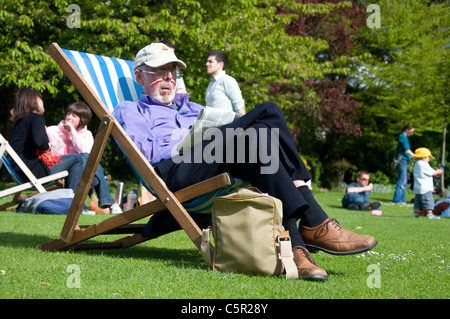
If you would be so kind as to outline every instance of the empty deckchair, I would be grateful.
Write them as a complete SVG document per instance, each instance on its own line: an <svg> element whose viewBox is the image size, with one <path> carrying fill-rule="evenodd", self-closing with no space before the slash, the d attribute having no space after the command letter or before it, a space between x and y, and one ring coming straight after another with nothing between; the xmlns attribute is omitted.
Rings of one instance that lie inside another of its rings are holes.
<svg viewBox="0 0 450 319"><path fill-rule="evenodd" d="M52 185L56 181L67 176L69 172L65 171L55 174L46 176L38 179L34 175L14 150L6 139L0 134L0 158L1 156L0 169L4 164L12 179L18 185L13 187L0 191L0 198L12 195L15 195L11 201L0 206L0 210L3 210L16 204L20 201L21 193L26 190L36 189L39 193L46 192ZM28 178L28 182L23 181L19 175L15 170L10 160L7 156L7 153L11 158Z"/></svg>
<svg viewBox="0 0 450 319"><path fill-rule="evenodd" d="M101 121L98 132L79 185L59 238L39 246L40 249L50 251L69 248L104 248L108 247L123 248L148 240L141 232L145 224L136 224L132 223L153 214L166 210L170 212L198 249L201 250L201 240L202 232L182 204L202 196L211 199L214 195L232 184L230 176L225 173L173 193L168 189L163 181L155 172L153 168L114 118L111 112L120 101L138 99L142 89L134 80L133 73L133 63L129 61L63 49L54 43L49 47L49 52ZM115 139L143 185L154 193L157 199L128 211L111 217L98 224L81 226L77 225L79 217L91 183L95 173L95 168L99 163L110 134ZM104 234L118 234L134 234L110 243L83 242L93 237ZM209 209L204 204L199 206L201 210ZM190 209L197 210L196 206Z"/></svg>

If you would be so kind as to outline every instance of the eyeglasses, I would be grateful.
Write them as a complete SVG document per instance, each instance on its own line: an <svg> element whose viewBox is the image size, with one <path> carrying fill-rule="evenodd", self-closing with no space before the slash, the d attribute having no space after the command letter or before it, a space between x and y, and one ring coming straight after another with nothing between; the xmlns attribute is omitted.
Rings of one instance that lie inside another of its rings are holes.
<svg viewBox="0 0 450 319"><path fill-rule="evenodd" d="M169 71L171 73L173 78L177 78L182 77L183 73L177 69L178 70L159 70L154 72L152 71L141 70L141 72L146 73L152 74L159 78L166 79L168 76Z"/></svg>

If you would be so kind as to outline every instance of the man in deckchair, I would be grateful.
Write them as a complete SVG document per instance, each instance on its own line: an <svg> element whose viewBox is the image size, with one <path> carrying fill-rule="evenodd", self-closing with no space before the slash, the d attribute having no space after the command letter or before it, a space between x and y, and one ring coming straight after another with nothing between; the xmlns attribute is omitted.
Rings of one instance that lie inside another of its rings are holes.
<svg viewBox="0 0 450 319"><path fill-rule="evenodd" d="M294 140L286 124L283 114L278 106L272 103L264 103L257 106L245 115L217 131L212 139L203 140L189 151L177 155L174 150L194 123L202 106L189 101L189 94L175 94L175 85L177 77L181 76L180 69L186 68L186 64L177 58L173 51L162 43L153 43L139 51L134 61L134 75L138 84L142 86L144 91L139 100L134 102L126 101L119 103L113 114L116 119L173 192L227 171L232 176L249 182L263 192L280 199L283 204L283 225L290 233L294 254L294 259L301 279L327 281L327 273L315 263L308 251L321 250L331 254L340 255L356 254L372 249L377 243L374 237L367 235L359 235L343 228L334 218L330 218L316 201L306 182L311 178L298 154ZM170 214L159 213L152 218L142 235L153 238L177 229L169 226ZM300 218L300 223L298 228L296 223ZM236 133L230 137L230 132Z"/></svg>

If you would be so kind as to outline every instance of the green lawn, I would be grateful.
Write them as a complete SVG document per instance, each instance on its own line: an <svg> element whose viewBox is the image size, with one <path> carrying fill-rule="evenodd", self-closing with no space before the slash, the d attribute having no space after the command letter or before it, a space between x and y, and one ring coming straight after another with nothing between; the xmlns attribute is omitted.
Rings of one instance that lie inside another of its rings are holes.
<svg viewBox="0 0 450 319"><path fill-rule="evenodd" d="M256 277L239 274L219 273L210 270L188 237L181 231L123 250L107 250L44 252L36 249L37 245L59 237L65 216L34 215L11 212L0 212L0 298L7 299L87 298L124 299L150 298L181 299L225 298L230 299L332 299L370 299L401 298L446 299L450 297L449 243L448 243L450 223L448 219L433 220L413 218L412 205L403 206L391 204L392 194L372 194L372 200L383 200L383 216L372 216L370 212L346 211L340 207L341 192L314 192L328 215L336 218L346 228L358 233L375 235L379 243L373 251L351 256L334 256L322 253L312 255L318 265L328 272L329 282L313 282L298 280L286 280L282 277ZM90 224L103 220L105 216L81 216L79 224Z"/></svg>

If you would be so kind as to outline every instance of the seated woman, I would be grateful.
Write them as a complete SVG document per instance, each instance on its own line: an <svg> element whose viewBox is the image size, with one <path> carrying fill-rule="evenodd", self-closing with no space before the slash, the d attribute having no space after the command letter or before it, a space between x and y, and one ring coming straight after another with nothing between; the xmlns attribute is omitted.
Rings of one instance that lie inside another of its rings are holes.
<svg viewBox="0 0 450 319"><path fill-rule="evenodd" d="M94 140L93 135L87 128L87 124L92 117L92 113L89 107L84 102L76 102L71 104L67 107L65 120L60 121L59 125L49 126L46 130L52 150L54 154L62 156L70 154L81 154L86 161L93 146ZM116 204L110 193L109 187L106 181L102 167L98 165L95 176L92 184L99 198L99 207L109 209L112 214L117 214L122 213L120 206Z"/></svg>
<svg viewBox="0 0 450 319"><path fill-rule="evenodd" d="M85 161L81 155L76 154L61 156L57 156L51 152L51 150L45 128L45 120L43 115L45 111L43 101L41 95L38 91L31 88L22 88L17 93L14 102L13 111L13 122L11 144L12 147L35 176L40 178L66 170L70 173L66 178L66 187L71 189L76 192L85 165ZM28 181L27 177L21 170L15 162L13 166L23 180Z"/></svg>

